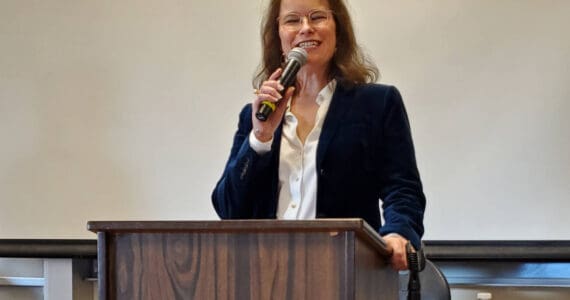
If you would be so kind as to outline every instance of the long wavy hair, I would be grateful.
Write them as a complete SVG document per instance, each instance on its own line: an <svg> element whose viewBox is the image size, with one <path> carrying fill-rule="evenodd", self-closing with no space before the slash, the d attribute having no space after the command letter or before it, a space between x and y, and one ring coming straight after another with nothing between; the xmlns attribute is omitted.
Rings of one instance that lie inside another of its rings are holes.
<svg viewBox="0 0 570 300"><path fill-rule="evenodd" d="M331 61L329 79L334 79L348 85L354 85L375 82L379 76L379 72L376 66L363 52L360 46L357 44L352 22L347 8L343 0L328 0L329 6L333 13L334 20L336 24L336 50ZM268 78L275 69L282 66L282 58L283 56L279 34L279 26L277 21L280 11L281 0L271 0L265 12L262 22L261 34L262 48L262 59L257 72L253 79L253 85L256 89Z"/></svg>

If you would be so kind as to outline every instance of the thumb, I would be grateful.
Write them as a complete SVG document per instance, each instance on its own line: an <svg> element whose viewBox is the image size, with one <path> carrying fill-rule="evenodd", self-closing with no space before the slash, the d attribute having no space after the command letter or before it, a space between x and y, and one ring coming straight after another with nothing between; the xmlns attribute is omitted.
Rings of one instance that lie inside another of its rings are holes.
<svg viewBox="0 0 570 300"><path fill-rule="evenodd" d="M292 97L295 90L295 88L296 87L292 86L290 87L289 87L284 95L283 100L287 101Z"/></svg>

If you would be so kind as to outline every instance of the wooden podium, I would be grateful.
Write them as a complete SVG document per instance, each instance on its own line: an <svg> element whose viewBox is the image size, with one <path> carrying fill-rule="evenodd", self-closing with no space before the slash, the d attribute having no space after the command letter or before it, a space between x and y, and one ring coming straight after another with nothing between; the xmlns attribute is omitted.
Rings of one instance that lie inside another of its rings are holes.
<svg viewBox="0 0 570 300"><path fill-rule="evenodd" d="M237 300L256 299L315 299L320 300L347 299L398 299L398 274L387 263L390 252L377 233L361 219L323 219L306 221L250 220L206 221L126 221L116 222L94 221L88 223L88 229L98 234L98 249L99 293L100 299L233 299Z"/></svg>

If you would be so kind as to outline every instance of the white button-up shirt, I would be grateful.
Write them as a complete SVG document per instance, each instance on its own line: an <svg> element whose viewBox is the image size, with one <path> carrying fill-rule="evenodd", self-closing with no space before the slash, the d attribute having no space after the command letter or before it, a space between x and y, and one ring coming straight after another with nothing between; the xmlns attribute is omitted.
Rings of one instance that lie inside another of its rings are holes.
<svg viewBox="0 0 570 300"><path fill-rule="evenodd" d="M317 95L316 101L319 106L314 127L308 135L303 144L297 135L298 120L289 107L285 113L280 149L279 168L279 188L277 219L316 219L317 180L316 159L316 153L320 134L336 85L336 81L332 80ZM258 153L264 153L270 150L272 141L263 143L256 139L252 131L249 137L251 147Z"/></svg>

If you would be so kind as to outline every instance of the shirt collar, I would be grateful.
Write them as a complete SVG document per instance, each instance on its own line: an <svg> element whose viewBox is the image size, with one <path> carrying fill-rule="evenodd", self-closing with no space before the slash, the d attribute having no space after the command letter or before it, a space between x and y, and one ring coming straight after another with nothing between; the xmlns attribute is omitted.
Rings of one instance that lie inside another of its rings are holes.
<svg viewBox="0 0 570 300"><path fill-rule="evenodd" d="M325 102L330 102L337 84L336 79L333 79L321 90L317 96L316 101L319 106L320 106Z"/></svg>

